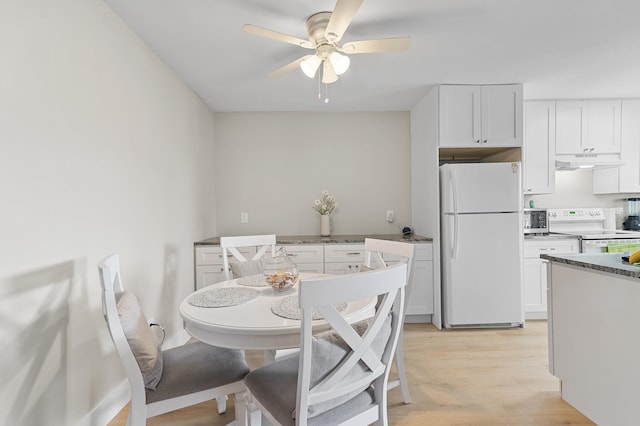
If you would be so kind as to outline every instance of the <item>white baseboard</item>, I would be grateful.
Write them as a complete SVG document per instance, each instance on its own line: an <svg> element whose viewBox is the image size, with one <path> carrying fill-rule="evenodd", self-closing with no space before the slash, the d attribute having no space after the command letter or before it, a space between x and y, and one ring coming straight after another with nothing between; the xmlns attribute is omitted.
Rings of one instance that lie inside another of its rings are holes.
<svg viewBox="0 0 640 426"><path fill-rule="evenodd" d="M125 380L112 390L106 397L83 418L75 426L84 426L107 425L126 405L130 399L130 387L127 379Z"/></svg>

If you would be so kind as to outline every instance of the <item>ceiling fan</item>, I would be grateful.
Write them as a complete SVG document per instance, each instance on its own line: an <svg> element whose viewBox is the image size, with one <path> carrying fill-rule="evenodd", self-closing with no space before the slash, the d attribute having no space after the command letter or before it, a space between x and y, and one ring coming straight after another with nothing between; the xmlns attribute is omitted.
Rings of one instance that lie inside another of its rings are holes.
<svg viewBox="0 0 640 426"><path fill-rule="evenodd" d="M322 76L321 81L326 84L335 82L349 68L350 60L347 54L355 54L402 51L408 50L411 44L411 37L397 37L347 42L340 45L344 34L364 0L337 0L333 12L321 12L314 14L307 18L306 25L308 40L249 24L242 27L245 32L285 42L307 49L316 50L313 54L305 55L272 72L270 77L278 77L295 69L299 66L308 78L314 78L318 70L322 64Z"/></svg>

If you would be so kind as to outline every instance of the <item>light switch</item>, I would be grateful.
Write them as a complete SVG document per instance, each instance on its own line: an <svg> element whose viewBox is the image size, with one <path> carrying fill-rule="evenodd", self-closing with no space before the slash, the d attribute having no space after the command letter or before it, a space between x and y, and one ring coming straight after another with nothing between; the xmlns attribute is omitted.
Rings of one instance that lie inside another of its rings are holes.
<svg viewBox="0 0 640 426"><path fill-rule="evenodd" d="M242 212L241 215L240 220L242 224L247 224L248 222L248 213L244 212Z"/></svg>

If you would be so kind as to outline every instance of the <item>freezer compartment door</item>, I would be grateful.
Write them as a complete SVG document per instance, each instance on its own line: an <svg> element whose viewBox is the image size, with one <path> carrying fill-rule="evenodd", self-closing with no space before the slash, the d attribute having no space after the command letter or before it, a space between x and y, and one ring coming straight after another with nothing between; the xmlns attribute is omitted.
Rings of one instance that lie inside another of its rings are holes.
<svg viewBox="0 0 640 426"><path fill-rule="evenodd" d="M442 215L442 276L444 319L445 327L460 327L478 325L522 324L524 320L523 291L523 239L521 231L521 215L517 213L466 215ZM454 225L457 220L457 239Z"/></svg>
<svg viewBox="0 0 640 426"><path fill-rule="evenodd" d="M519 162L507 163L480 163L446 164L440 167L440 172L442 213L474 213L511 212L522 211L523 201L521 179L521 166Z"/></svg>

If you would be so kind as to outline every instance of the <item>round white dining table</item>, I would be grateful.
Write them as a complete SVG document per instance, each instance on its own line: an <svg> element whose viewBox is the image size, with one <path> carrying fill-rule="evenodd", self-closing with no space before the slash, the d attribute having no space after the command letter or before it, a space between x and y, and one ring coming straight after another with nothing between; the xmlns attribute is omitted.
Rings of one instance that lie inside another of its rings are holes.
<svg viewBox="0 0 640 426"><path fill-rule="evenodd" d="M193 337L208 344L233 349L258 350L270 350L296 348L300 346L301 321L296 319L287 319L272 312L272 305L282 298L297 294L297 286L281 292L274 291L271 287L249 287L238 284L236 278L205 287L189 295L180 303L180 312L185 324L185 330ZM252 288L260 292L257 297L239 305L226 307L198 307L190 303L194 296L212 289L230 287ZM373 316L375 312L376 298L372 298L350 302L342 314L349 323L354 323ZM313 331L319 332L328 329L327 323L322 319L314 321ZM300 273L301 281L320 278L327 275L314 273Z"/></svg>

